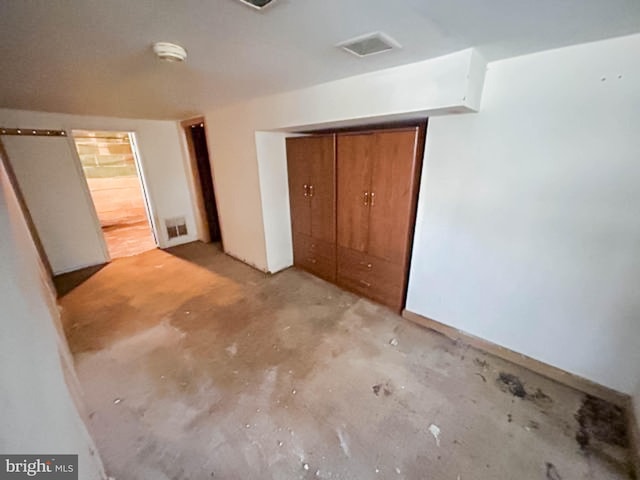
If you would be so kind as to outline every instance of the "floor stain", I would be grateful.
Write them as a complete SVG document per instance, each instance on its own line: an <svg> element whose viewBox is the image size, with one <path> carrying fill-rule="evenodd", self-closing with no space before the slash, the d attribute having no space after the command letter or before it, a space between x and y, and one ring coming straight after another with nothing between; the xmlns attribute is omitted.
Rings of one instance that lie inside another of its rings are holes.
<svg viewBox="0 0 640 480"><path fill-rule="evenodd" d="M546 476L547 480L562 480L562 478L559 474L556 468L553 463L547 462L546 463Z"/></svg>
<svg viewBox="0 0 640 480"><path fill-rule="evenodd" d="M478 366L482 368L487 368L488 366L488 362L486 361L476 357L474 360L474 363Z"/></svg>
<svg viewBox="0 0 640 480"><path fill-rule="evenodd" d="M627 448L629 445L626 416L624 412L621 408L606 401L597 398L590 395L586 395L583 400L581 406L576 415L576 419L580 427L576 435L576 440L582 449L586 448L590 443L592 438L603 442L609 444Z"/></svg>
<svg viewBox="0 0 640 480"><path fill-rule="evenodd" d="M523 382L515 375L501 371L496 381L500 390L511 393L515 397L521 398L532 402L541 408L546 409L550 408L553 403L552 398L546 394L539 388L538 388L532 393L527 392Z"/></svg>
<svg viewBox="0 0 640 480"><path fill-rule="evenodd" d="M382 392L384 396L388 396L392 395L392 388L388 381L383 384L382 383L372 386L372 390L375 395L379 396L381 392Z"/></svg>
<svg viewBox="0 0 640 480"><path fill-rule="evenodd" d="M498 384L503 391L507 391L516 397L521 398L525 398L527 394L523 384L518 377L512 374L501 372L497 379Z"/></svg>

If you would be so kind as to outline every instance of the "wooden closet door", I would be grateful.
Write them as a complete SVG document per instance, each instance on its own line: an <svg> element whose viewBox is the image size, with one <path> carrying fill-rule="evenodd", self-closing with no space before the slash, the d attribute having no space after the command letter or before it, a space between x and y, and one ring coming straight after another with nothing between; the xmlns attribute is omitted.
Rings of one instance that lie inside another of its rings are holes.
<svg viewBox="0 0 640 480"><path fill-rule="evenodd" d="M414 194L417 183L416 172L417 172L416 157L418 129L404 130L376 133L372 172L368 246L368 254L402 266L407 259L407 251L413 223L413 208Z"/></svg>
<svg viewBox="0 0 640 480"><path fill-rule="evenodd" d="M311 224L311 237L334 245L336 238L336 179L335 135L330 135L309 138L307 143L310 150L311 174L310 184Z"/></svg>
<svg viewBox="0 0 640 480"><path fill-rule="evenodd" d="M373 134L350 134L338 135L337 142L337 177L338 181L337 196L338 207L337 220L337 246L364 252L367 248L369 233L369 196L371 181L371 159Z"/></svg>
<svg viewBox="0 0 640 480"><path fill-rule="evenodd" d="M311 207L308 189L311 177L311 164L312 148L315 143L312 138L302 137L286 138L287 163L291 221L295 247L295 240L296 234L311 235Z"/></svg>

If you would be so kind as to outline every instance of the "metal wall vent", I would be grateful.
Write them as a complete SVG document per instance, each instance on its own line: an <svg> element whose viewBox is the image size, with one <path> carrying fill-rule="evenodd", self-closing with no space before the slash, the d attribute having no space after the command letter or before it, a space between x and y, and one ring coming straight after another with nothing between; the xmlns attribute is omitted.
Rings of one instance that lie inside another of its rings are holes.
<svg viewBox="0 0 640 480"><path fill-rule="evenodd" d="M171 239L181 236L187 235L186 221L184 217L177 217L165 219L165 222L168 238Z"/></svg>
<svg viewBox="0 0 640 480"><path fill-rule="evenodd" d="M237 0L244 4L258 10L261 10L265 8L271 4L275 2L275 0Z"/></svg>
<svg viewBox="0 0 640 480"><path fill-rule="evenodd" d="M357 37L338 44L337 47L341 48L354 55L359 57L363 57L389 51L393 49L401 48L401 45L396 41L387 35L381 32L372 33Z"/></svg>

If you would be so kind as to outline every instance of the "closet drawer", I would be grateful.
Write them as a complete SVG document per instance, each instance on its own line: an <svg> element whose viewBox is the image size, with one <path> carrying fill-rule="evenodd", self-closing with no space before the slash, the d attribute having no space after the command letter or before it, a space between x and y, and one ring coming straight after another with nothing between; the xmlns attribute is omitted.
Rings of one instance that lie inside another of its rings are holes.
<svg viewBox="0 0 640 480"><path fill-rule="evenodd" d="M336 248L335 244L330 243L315 239L303 234L296 233L294 236L294 264L299 267L330 282L335 282L336 262Z"/></svg>
<svg viewBox="0 0 640 480"><path fill-rule="evenodd" d="M403 267L354 250L338 246L337 273L338 283L343 287L398 310L402 307L404 294L405 276Z"/></svg>

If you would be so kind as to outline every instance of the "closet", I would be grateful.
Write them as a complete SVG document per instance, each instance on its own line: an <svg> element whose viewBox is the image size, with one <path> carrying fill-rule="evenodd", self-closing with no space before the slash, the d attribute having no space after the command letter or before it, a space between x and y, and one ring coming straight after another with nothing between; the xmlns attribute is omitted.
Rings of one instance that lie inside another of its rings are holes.
<svg viewBox="0 0 640 480"><path fill-rule="evenodd" d="M288 138L286 142L290 204L294 257L294 264L330 282L336 282L336 157L334 135L317 135L319 136Z"/></svg>
<svg viewBox="0 0 640 480"><path fill-rule="evenodd" d="M334 134L292 138L287 139L290 198L294 251L294 264L327 280L399 311L404 305L419 178L424 141L424 127L413 126L389 129L343 132Z"/></svg>

